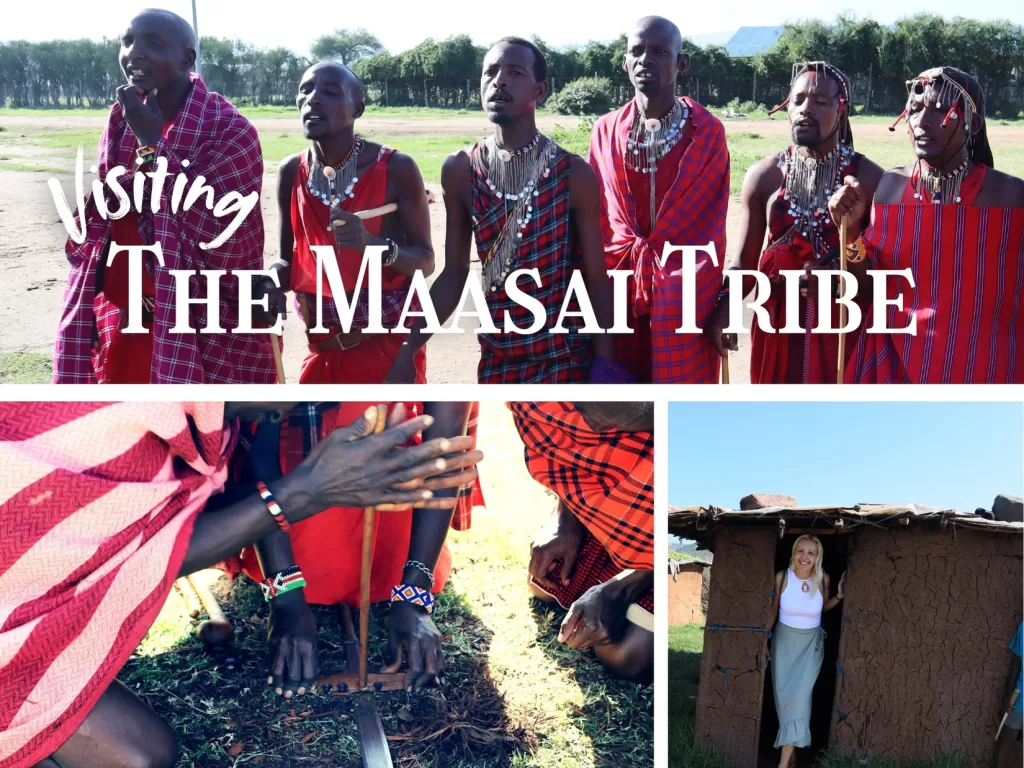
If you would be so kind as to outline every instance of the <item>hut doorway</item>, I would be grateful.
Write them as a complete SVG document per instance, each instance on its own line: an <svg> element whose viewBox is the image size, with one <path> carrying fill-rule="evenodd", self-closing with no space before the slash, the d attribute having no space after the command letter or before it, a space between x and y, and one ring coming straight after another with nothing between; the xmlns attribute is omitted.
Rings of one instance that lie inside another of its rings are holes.
<svg viewBox="0 0 1024 768"><path fill-rule="evenodd" d="M813 691L811 726L812 743L810 749L797 750L797 765L802 768L813 764L815 754L828 747L834 703L836 673L843 609L841 605L822 616L822 623L826 636L822 667ZM801 529L787 534L776 544L773 572L788 568L794 541L802 532L817 535L822 542L824 553L823 569L830 577L833 593L840 577L847 567L849 535L828 530L811 530ZM759 766L778 766L779 752L774 746L779 726L773 690L770 664L765 676L759 747Z"/></svg>

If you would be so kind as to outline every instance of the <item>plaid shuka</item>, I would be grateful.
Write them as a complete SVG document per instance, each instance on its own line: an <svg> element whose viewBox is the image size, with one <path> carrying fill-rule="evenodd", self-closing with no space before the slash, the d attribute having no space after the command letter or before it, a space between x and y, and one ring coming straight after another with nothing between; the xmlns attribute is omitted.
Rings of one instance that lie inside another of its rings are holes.
<svg viewBox="0 0 1024 768"><path fill-rule="evenodd" d="M524 444L527 467L533 478L554 492L601 544L619 569L653 569L654 542L653 475L653 434L649 432L627 432L613 429L594 432L571 403L559 402L537 403L512 401L508 404Z"/></svg>
<svg viewBox="0 0 1024 768"><path fill-rule="evenodd" d="M167 158L168 177L159 214L152 214L147 203L140 217L139 233L144 243L160 243L166 267L154 266L156 295L151 383L274 383L276 379L269 334L170 334L176 308L172 269L262 269L264 236L261 212L258 204L231 238L216 250L201 250L198 244L212 242L228 225L232 217L216 218L201 198L187 211L171 212L170 200L174 178L183 173L192 182L203 174L217 201L233 190L244 197L262 190L263 161L257 131L224 97L208 91L201 78L192 73L193 87L164 138L158 142L156 156ZM94 301L98 266L110 240L110 222L102 219L91 196L86 204L87 233L81 246L69 238L65 249L71 268L63 301L55 348L54 383L95 383L92 355L95 326ZM97 164L101 181L118 164L128 169L120 184L130 190L136 171L134 149L136 142L118 102L111 109L100 144ZM220 324L226 331L238 326L238 279L229 274L220 281ZM189 322L194 329L208 325L206 306L190 305ZM206 297L197 275L189 280L191 298ZM151 180L146 180L144 201L150 201ZM104 188L111 208L116 207L110 193Z"/></svg>
<svg viewBox="0 0 1024 768"><path fill-rule="evenodd" d="M529 278L519 280L520 289L543 303L546 313L545 325L540 331L528 335L516 333L477 334L482 349L477 378L480 383L586 383L592 359L591 337L578 332L584 321L579 317L567 317L562 324L570 331L564 335L547 332L557 321L573 272L583 267L570 217L570 154L557 146L550 167L550 176L538 179L531 220L521 239L517 255L509 271L537 268L540 276L540 288ZM484 142L479 142L471 151L472 176L471 189L476 246L482 262L486 260L506 222L506 204L488 187ZM519 328L533 324L533 312L511 300L502 285L487 294L487 303L495 327L503 330L506 311ZM578 309L578 303L574 301L571 306Z"/></svg>
<svg viewBox="0 0 1024 768"><path fill-rule="evenodd" d="M886 327L905 328L914 316L917 320L917 335L862 332L849 361L845 378L850 383L1024 383L1024 317L1020 311L1024 289L1024 209L978 207L973 205L875 204L872 213L872 224L863 236L870 268L888 270L911 269L916 289L900 278L887 277L886 296L891 299L903 292L903 311L889 305L886 311ZM872 325L871 307L865 311L864 322Z"/></svg>
<svg viewBox="0 0 1024 768"><path fill-rule="evenodd" d="M818 322L817 286L812 282L810 296L800 299L800 316L805 328L803 336L761 330L755 315L751 331L750 383L836 383L838 368L838 334L812 334ZM837 226L828 217L821 227L809 230L808 236L803 235L796 219L790 212L784 182L768 210L768 243L759 260L758 269L767 275L773 283L782 280L779 273L783 270L802 270L806 262L819 263L834 262L838 254L839 234ZM769 314L772 328L778 329L785 325L786 303L785 293L779 290L779 296L770 298L764 305ZM856 152L840 172L840 179L849 176L859 177L860 154ZM838 304L831 303L832 327L840 327L840 310ZM845 335L847 356L855 343L859 329ZM791 146L782 152L788 157L797 150Z"/></svg>
<svg viewBox="0 0 1024 768"><path fill-rule="evenodd" d="M226 458L234 446L234 429L223 423L223 403L0 403L0 512L4 533L0 540L0 679L0 768L32 765L54 752L75 732L152 625L169 594L185 556L197 514L227 478Z"/></svg>
<svg viewBox="0 0 1024 768"><path fill-rule="evenodd" d="M726 217L729 195L730 163L723 125L710 112L691 99L683 97L694 131L691 145L684 152L675 184L667 191L658 211L655 228L647 239L641 236L625 165L626 146L633 118L633 102L598 120L591 135L589 158L601 184L602 225L608 270L627 269L634 273L633 316L651 315L652 379L654 383L717 383L721 360L710 341L703 334L685 335L674 333L681 323L684 294L681 278L682 256L677 253L667 259L663 268L658 264L664 245L705 245L714 241L720 266L714 267L706 253L697 253L696 290L696 325L703 328L719 296L726 241Z"/></svg>

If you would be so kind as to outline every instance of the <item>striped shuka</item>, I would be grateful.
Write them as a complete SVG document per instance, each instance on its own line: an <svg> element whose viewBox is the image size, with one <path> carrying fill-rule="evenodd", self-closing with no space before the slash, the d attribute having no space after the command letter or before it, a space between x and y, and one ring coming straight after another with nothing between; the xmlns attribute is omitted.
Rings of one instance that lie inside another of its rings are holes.
<svg viewBox="0 0 1024 768"><path fill-rule="evenodd" d="M590 163L597 174L601 188L602 222L607 268L633 271L635 279L634 317L651 316L652 383L716 383L721 360L709 339L702 334L684 335L674 333L681 324L684 293L680 271L683 262L679 252L668 258L663 267L658 265L665 244L705 246L714 241L719 265L715 267L706 253L698 253L696 276L696 319L698 327L704 327L720 293L726 244L726 216L729 198L730 160L722 122L692 99L684 98L693 128L692 143L685 150L674 185L667 191L657 213L655 228L647 238L641 236L625 164L626 146L633 117L633 101L596 122L590 142Z"/></svg>
<svg viewBox="0 0 1024 768"><path fill-rule="evenodd" d="M513 402L508 404L525 447L526 464L532 477L554 492L604 548L618 569L653 569L653 452L654 440L651 432L628 432L612 429L594 432L572 404L563 402Z"/></svg>
<svg viewBox="0 0 1024 768"><path fill-rule="evenodd" d="M234 446L234 430L223 422L223 403L4 403L0 405L0 509L4 534L0 541L0 690L0 768L31 765L54 752L74 733L153 624L180 570L198 512L227 478L226 458Z"/></svg>
<svg viewBox="0 0 1024 768"><path fill-rule="evenodd" d="M916 316L917 335L862 332L849 360L845 378L847 383L1024 383L1024 315L1020 312L1024 287L1024 209L992 208L967 205L875 204L871 224L864 237L871 269L897 270L911 268L917 288L911 288L903 278L887 277L887 297L892 298L903 292L903 309L886 308L886 326L903 329ZM869 306L863 322L869 327L872 323Z"/></svg>
<svg viewBox="0 0 1024 768"><path fill-rule="evenodd" d="M154 270L155 298L151 383L272 383L276 381L270 338L266 333L171 334L175 312L175 283L170 269L259 270L263 268L264 232L259 203L226 242L214 250L202 250L199 244L213 242L229 224L231 217L216 218L201 197L189 210L174 214L169 203L174 179L181 173L192 182L201 174L218 202L230 191L245 197L261 191L263 172L262 154L256 129L225 98L208 90L200 77L192 73L193 86L164 138L157 144L157 158L166 157L168 177L160 213L140 215L139 234L144 243L160 242L165 266ZM55 347L54 383L95 383L97 379L93 364L93 345L96 327L95 290L99 262L110 242L111 222L102 218L91 196L86 201L86 239L80 246L69 238L65 251L71 267L63 299ZM119 165L129 169L119 182L128 190L137 171L134 153L136 140L128 126L120 104L113 104L99 146L98 179ZM238 279L228 274L220 282L220 325L227 331L238 326ZM209 325L206 304L192 304L187 318L193 329ZM207 296L197 276L190 279L190 297ZM108 190L108 209L118 208ZM146 182L146 202L150 199L151 180Z"/></svg>

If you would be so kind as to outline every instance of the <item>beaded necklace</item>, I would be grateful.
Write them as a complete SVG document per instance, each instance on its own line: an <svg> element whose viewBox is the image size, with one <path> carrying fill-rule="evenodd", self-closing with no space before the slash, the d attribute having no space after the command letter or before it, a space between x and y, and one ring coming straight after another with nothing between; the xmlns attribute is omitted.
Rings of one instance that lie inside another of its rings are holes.
<svg viewBox="0 0 1024 768"><path fill-rule="evenodd" d="M653 232L657 215L655 180L659 162L681 141L691 111L685 104L677 99L669 113L661 119L654 118L646 119L638 106L634 101L634 116L627 143L627 161L635 171L650 175L650 227Z"/></svg>
<svg viewBox="0 0 1024 768"><path fill-rule="evenodd" d="M306 185L309 191L326 205L330 205L332 197L336 196L336 189L343 189L342 197L354 198L353 189L358 180L356 173L359 158L364 146L364 141L360 136L356 135L350 148L340 162L332 166L327 166L317 156L315 149L311 152L312 159L310 165L310 170ZM324 171L326 167L334 168L335 174L325 175Z"/></svg>
<svg viewBox="0 0 1024 768"><path fill-rule="evenodd" d="M788 214L794 218L802 234L806 237L815 231L819 232L831 221L828 209L828 202L832 195L842 184L843 170L853 159L855 152L849 145L841 142L821 160L799 153L793 146L779 152L777 165L785 173L784 198L789 203Z"/></svg>
<svg viewBox="0 0 1024 768"><path fill-rule="evenodd" d="M910 183L915 190L914 199L923 200L926 192L930 191L930 200L931 204L954 203L961 202L960 191L962 183L967 174L970 159L968 155L959 166L944 174L938 174L931 168L922 164L921 159L916 162Z"/></svg>

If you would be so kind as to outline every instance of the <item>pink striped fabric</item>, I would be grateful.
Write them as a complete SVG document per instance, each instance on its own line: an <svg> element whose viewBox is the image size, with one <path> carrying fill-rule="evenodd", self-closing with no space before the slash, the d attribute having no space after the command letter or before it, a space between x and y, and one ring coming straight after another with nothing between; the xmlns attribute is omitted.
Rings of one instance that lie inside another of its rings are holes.
<svg viewBox="0 0 1024 768"><path fill-rule="evenodd" d="M236 431L223 422L223 403L1 403L0 414L0 514L4 533L0 540L0 691L0 768L31 765L55 751L76 730L152 625L174 582L186 552L195 516L224 483Z"/></svg>

